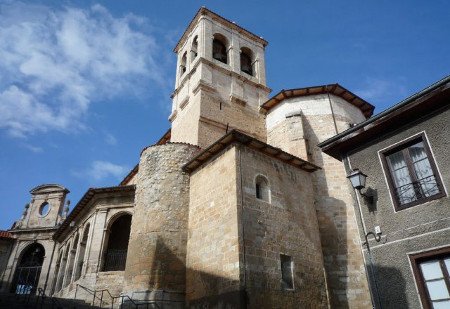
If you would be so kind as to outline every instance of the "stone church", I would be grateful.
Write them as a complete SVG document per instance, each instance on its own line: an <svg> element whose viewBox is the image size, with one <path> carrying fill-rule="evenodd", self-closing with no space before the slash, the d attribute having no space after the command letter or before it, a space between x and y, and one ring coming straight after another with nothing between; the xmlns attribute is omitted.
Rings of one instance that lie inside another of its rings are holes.
<svg viewBox="0 0 450 309"><path fill-rule="evenodd" d="M371 117L375 107L338 84L324 85L283 90L269 98L271 90L266 84L265 51L268 41L205 8L201 7L174 48L177 58L175 89L172 96L171 128L158 142L141 150L139 162L118 186L89 189L69 213L68 189L58 184L42 184L31 190L31 199L20 218L9 231L0 234L0 289L4 292L27 294L39 290L58 298L92 299L96 291L106 290L103 301L110 304L120 300L157 304L161 308L368 308L372 305L350 187L343 163L320 151L319 143Z"/></svg>

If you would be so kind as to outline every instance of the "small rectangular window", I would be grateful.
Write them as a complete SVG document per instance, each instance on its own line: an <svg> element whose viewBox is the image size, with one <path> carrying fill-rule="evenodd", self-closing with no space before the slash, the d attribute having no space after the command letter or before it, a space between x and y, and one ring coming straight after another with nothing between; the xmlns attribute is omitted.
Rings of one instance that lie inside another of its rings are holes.
<svg viewBox="0 0 450 309"><path fill-rule="evenodd" d="M293 270L293 264L292 257L290 256L285 255L281 254L280 256L281 266L282 284L282 288L286 290L290 290L294 289Z"/></svg>
<svg viewBox="0 0 450 309"><path fill-rule="evenodd" d="M394 203L396 210L404 209L413 206L444 196L444 192L442 187L442 183L440 179L427 142L424 134L409 139L401 144L387 150L382 153L382 160L387 177L390 190L393 197Z"/></svg>

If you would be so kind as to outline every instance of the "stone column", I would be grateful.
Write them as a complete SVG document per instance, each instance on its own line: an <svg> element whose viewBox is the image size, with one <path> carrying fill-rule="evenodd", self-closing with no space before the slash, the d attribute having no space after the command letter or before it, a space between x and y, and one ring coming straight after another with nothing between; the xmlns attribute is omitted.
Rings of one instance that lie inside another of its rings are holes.
<svg viewBox="0 0 450 309"><path fill-rule="evenodd" d="M95 221L92 227L92 239L90 244L90 248L87 266L87 273L95 273L100 271L101 257L102 249L104 241L107 213L107 209L102 209L97 212Z"/></svg>
<svg viewBox="0 0 450 309"><path fill-rule="evenodd" d="M188 217L189 195L189 175L182 173L182 166L188 162L200 149L196 146L179 143L150 146L142 152L137 177L135 203L130 236L125 273L125 285L124 292L135 299L165 299L164 308L183 307L185 288L185 269ZM179 301L172 303L166 301Z"/></svg>

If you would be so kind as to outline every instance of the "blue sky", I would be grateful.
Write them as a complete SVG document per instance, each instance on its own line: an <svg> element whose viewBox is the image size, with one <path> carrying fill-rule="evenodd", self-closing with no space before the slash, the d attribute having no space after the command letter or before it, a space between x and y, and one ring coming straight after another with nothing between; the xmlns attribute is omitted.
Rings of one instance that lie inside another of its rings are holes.
<svg viewBox="0 0 450 309"><path fill-rule="evenodd" d="M14 220L19 219L25 204L30 201L29 190L42 183L60 183L71 191L69 198L74 206L88 188L116 185L138 161L141 149L155 142L169 128L170 94L173 89L176 63L172 49L198 8L203 5L268 40L266 55L268 85L275 93L282 89L310 86L337 82L373 104L379 112L450 73L450 41L448 36L450 4L447 0L421 1L188 1L129 0L125 1L56 1L0 1L0 229L8 229Z"/></svg>

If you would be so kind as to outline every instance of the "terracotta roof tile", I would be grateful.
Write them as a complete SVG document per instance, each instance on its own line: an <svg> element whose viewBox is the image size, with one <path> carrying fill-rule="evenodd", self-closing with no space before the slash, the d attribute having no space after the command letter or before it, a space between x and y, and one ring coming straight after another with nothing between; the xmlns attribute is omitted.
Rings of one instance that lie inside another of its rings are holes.
<svg viewBox="0 0 450 309"><path fill-rule="evenodd" d="M3 239L12 239L14 238L12 234L10 232L2 230L0 230L0 238Z"/></svg>

